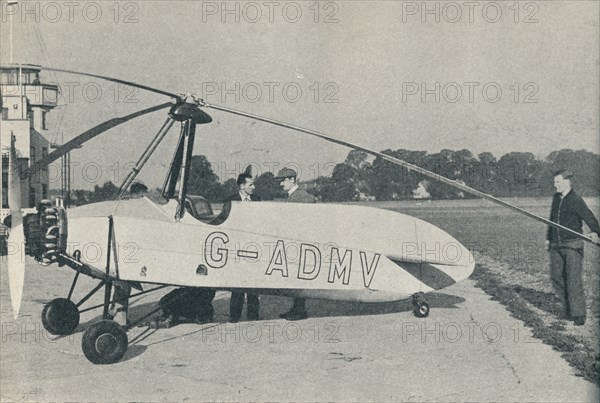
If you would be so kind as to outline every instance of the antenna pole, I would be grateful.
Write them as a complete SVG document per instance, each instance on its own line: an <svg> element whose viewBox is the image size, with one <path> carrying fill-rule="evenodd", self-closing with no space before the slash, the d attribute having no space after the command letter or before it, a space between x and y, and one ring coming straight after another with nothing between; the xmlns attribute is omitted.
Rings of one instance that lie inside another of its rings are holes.
<svg viewBox="0 0 600 403"><path fill-rule="evenodd" d="M8 1L7 4L7 12L10 5L9 23L9 27L10 47L10 64L14 63L13 62L13 19L12 15L14 5L18 4L18 1Z"/></svg>

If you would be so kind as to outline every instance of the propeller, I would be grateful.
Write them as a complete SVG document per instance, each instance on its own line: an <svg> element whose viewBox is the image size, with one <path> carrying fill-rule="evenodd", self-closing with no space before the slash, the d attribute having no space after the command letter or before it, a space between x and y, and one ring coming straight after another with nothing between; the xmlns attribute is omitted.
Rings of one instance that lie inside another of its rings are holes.
<svg viewBox="0 0 600 403"><path fill-rule="evenodd" d="M17 319L19 313L23 292L25 268L24 254L22 250L25 246L25 242L23 224L23 219L21 209L21 182L20 180L18 162L15 145L16 140L11 131L11 142L9 156L8 176L9 194L9 202L11 218L11 227L8 240L9 252L7 258L9 281L9 285L14 318Z"/></svg>

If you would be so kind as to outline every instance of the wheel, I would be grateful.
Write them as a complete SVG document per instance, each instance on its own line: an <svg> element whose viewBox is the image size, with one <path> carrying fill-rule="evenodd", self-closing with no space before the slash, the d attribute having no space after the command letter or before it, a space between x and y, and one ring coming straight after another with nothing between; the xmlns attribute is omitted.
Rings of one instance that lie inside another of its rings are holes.
<svg viewBox="0 0 600 403"><path fill-rule="evenodd" d="M80 314L76 305L71 300L63 298L58 298L45 305L42 314L42 322L45 329L52 334L57 335L67 335L72 334L79 323L80 318Z"/></svg>
<svg viewBox="0 0 600 403"><path fill-rule="evenodd" d="M428 304L423 301L419 301L415 303L414 315L417 317L427 317L429 314L430 309Z"/></svg>
<svg viewBox="0 0 600 403"><path fill-rule="evenodd" d="M119 324L111 320L103 320L89 327L85 332L82 339L82 349L85 356L89 361L95 364L111 364L120 360L127 350L128 342L127 334Z"/></svg>

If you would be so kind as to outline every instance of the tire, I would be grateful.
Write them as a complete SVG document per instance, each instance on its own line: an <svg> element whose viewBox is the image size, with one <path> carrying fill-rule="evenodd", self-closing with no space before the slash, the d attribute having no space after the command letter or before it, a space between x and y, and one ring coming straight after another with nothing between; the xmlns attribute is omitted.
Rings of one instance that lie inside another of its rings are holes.
<svg viewBox="0 0 600 403"><path fill-rule="evenodd" d="M120 360L127 350L128 344L127 334L119 324L111 320L103 320L89 327L84 334L82 340L82 349L85 356L89 361L95 364L111 364Z"/></svg>
<svg viewBox="0 0 600 403"><path fill-rule="evenodd" d="M78 325L80 318L80 314L76 305L71 300L63 298L57 298L46 304L42 312L42 322L45 329L50 333L56 335L68 335L72 334Z"/></svg>
<svg viewBox="0 0 600 403"><path fill-rule="evenodd" d="M423 318L428 316L430 310L429 306L426 302L422 301L419 301L415 303L414 315L417 317Z"/></svg>

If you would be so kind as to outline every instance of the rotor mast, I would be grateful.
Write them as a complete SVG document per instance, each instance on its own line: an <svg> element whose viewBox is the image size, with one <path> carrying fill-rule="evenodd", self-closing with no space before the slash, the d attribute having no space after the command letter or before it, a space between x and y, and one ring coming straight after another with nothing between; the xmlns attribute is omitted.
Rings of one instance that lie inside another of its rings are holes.
<svg viewBox="0 0 600 403"><path fill-rule="evenodd" d="M178 220L182 218L185 210L185 200L187 193L187 187L188 183L196 131L196 125L210 123L213 119L198 107L201 103L193 96L188 96L182 101L178 101L170 110L167 122L181 122L181 131L177 146L162 190L162 196L168 199L174 198L178 182L179 188L177 195L177 199L179 203L175 218ZM127 188L127 184L123 191Z"/></svg>

